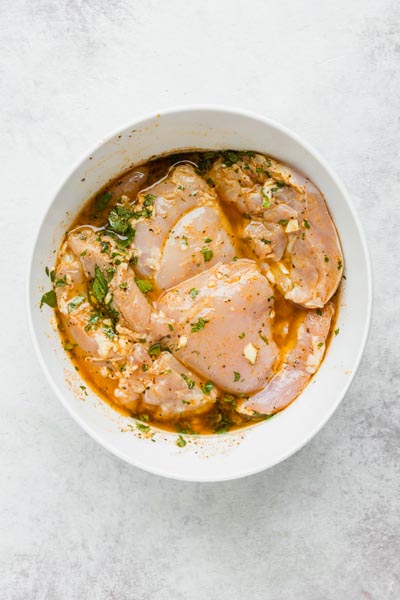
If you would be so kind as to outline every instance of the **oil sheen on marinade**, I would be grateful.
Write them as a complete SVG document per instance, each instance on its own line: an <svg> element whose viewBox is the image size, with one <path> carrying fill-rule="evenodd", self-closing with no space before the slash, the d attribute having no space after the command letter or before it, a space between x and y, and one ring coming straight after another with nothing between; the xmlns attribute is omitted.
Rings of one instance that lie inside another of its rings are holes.
<svg viewBox="0 0 400 600"><path fill-rule="evenodd" d="M321 314L323 306L319 307L318 301L306 300L302 305L284 297L284 284L278 279L275 267L266 273L266 261L257 251L257 246L248 243L248 239L243 233L250 225L256 230L259 225L257 206L253 208L251 196L246 197L246 210L231 201L229 188L224 189L225 182L221 177L221 169L231 169L233 177L237 177L236 164L241 165L245 178L249 169L246 164L253 166L252 153L246 153L250 158L244 158L233 152L224 165L224 154L208 152L189 152L184 154L161 157L133 169L112 181L86 203L70 230L79 232L83 228L89 228L96 233L103 230L107 223L110 211L122 195L122 200L125 204L134 206L139 191L151 188L166 177L176 165L190 164L200 173L212 191L220 189L217 211L211 203L204 202L203 210L211 212L210 205L223 224L228 237L225 246L221 246L226 253L225 262L236 262L243 258L255 261L269 281L267 285L273 285L273 306L269 323L271 327L271 342L275 344L279 352L279 357L272 368L276 371L282 367L282 357L287 357L295 349L299 328L310 310L305 304L309 302L312 309ZM81 348L74 336L74 332L60 310L56 309L59 328L64 343L76 368L85 380L105 401L124 414L136 416L146 424L152 424L161 428L182 433L196 433L200 434L219 433L243 427L268 417L257 410L246 410L246 400L259 393L233 393L219 388L213 379L213 394L218 397L211 406L199 414L190 414L179 417L158 418L157 412L139 410L124 403L119 403L115 393L120 381L115 375L115 363L109 368L114 358L107 360L95 359ZM162 292L168 296L168 288L163 288L163 277L149 277L152 282L152 289L145 294L148 301L155 303ZM273 203L273 198L282 188L272 188L272 194L264 182L265 192L262 188L263 208L278 209ZM203 259L208 264L201 266L217 269L216 278L221 275L209 251L209 243L204 242ZM169 339L176 343L176 333L171 324L166 335L161 336L161 351L168 348ZM298 220L292 219L290 212L277 221L280 228L299 226ZM276 224L266 224L266 231L279 237L280 233ZM329 341L334 320L332 316L329 333L323 343L317 342L324 352ZM150 362L157 358L159 340L154 339L154 349ZM270 174L263 165L255 168L263 178ZM90 300L90 285L84 280L81 284L82 295L86 289ZM306 236L311 226L307 219L303 219L302 227ZM185 336L181 333L174 351L175 356L179 360L179 343ZM182 244L189 244L191 239L187 240L182 228L178 233L182 238ZM331 301L336 312L339 293L335 293ZM271 243L256 231L259 240L268 247ZM337 271L341 271L343 264L341 256L337 260ZM207 378L201 375L199 385L207 385ZM246 331L238 334L238 343L244 339ZM198 320L189 327L201 327L202 321ZM183 373L182 376L192 385L191 377ZM336 259L325 254L323 262ZM196 368L191 365L188 372L197 374ZM188 293L193 296L198 290L189 289ZM148 280L145 276L138 274L137 279ZM171 275L167 281L176 285ZM282 265L287 264L287 258L283 256ZM60 273L60 257L56 266ZM204 239L209 239L205 228ZM84 255L87 251L83 249L79 256ZM261 157L270 164L271 159ZM259 390L263 389L263 382L260 382ZM240 405L245 406L241 411L237 410ZM122 373L125 365L120 363ZM148 234L148 232L140 233L135 236ZM118 286L123 289L124 281ZM242 162L234 162L240 157ZM108 251L104 242L104 252ZM262 167L267 174L261 172ZM266 337L260 334L261 339ZM249 344L250 351L253 345ZM165 241L163 247L165 252Z"/></svg>

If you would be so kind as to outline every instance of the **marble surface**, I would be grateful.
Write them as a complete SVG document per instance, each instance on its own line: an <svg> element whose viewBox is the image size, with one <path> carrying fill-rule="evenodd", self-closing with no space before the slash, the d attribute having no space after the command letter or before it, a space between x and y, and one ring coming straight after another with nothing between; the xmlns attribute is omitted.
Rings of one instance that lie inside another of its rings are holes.
<svg viewBox="0 0 400 600"><path fill-rule="evenodd" d="M400 493L399 312L400 138L399 115L400 79L400 9L397 0L273 1L95 0L2 0L0 8L0 83L2 112L0 144L2 179L0 230L2 391L0 403L0 598L6 600L49 599L182 600L222 599L312 600L397 600L400 596ZM297 131L322 152L347 185L364 225L372 256L375 279L375 309L368 347L351 390L330 422L304 450L271 470L246 479L220 484L185 484L152 476L120 462L88 437L66 413L50 389L40 369L28 335L24 309L24 284L27 260L37 225L55 189L78 157L102 137L139 114L178 104L204 102L236 105L270 115Z"/></svg>

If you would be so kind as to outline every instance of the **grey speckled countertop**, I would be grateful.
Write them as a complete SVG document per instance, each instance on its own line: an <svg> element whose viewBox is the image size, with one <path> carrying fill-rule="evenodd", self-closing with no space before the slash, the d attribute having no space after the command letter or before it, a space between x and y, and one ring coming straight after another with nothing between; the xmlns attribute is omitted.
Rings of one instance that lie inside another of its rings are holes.
<svg viewBox="0 0 400 600"><path fill-rule="evenodd" d="M3 0L0 9L1 168L0 223L2 392L0 426L1 477L0 490L0 600L60 599L171 600L244 600L398 600L400 596L400 410L399 398L400 198L400 5L396 0L274 1L214 0L189 1L86 0ZM318 148L342 178L354 200L369 241L375 277L375 308L369 344L353 386L332 420L303 451L267 472L242 480L220 484L185 484L155 477L120 462L83 433L58 402L42 374L28 335L24 310L25 266L35 230L52 193L76 159L107 133L142 113L177 104L205 102L236 105L267 114L289 126Z"/></svg>

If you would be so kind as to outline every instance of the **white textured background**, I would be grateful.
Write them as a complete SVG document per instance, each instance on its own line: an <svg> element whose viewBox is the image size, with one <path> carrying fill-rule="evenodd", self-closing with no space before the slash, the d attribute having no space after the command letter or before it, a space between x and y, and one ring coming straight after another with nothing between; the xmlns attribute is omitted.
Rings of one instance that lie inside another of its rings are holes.
<svg viewBox="0 0 400 600"><path fill-rule="evenodd" d="M62 599L187 600L398 600L400 596L400 414L399 402L400 216L400 10L398 0L251 0L130 0L1 0L0 7L1 176L0 197L1 290L0 299L0 357L2 390L0 404L0 600ZM26 263L35 231L54 190L79 156L110 131L144 113L177 104L204 102L228 104L249 108L282 121L318 148L345 182L358 209L368 237L375 275L375 307L373 325L367 351L353 386L336 414L318 436L297 455L267 472L242 480L220 484L185 484L154 477L118 461L85 435L57 402L38 366L27 332L23 294Z"/></svg>

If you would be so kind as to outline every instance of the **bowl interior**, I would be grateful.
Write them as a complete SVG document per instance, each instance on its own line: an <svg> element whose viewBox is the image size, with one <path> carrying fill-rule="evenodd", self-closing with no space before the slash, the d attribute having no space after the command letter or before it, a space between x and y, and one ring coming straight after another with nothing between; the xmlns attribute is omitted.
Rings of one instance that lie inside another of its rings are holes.
<svg viewBox="0 0 400 600"><path fill-rule="evenodd" d="M230 109L186 108L147 118L123 130L103 143L81 161L64 183L48 209L40 228L32 257L28 292L30 319L34 342L43 367L55 391L69 412L84 429L105 447L128 462L154 473L185 480L212 481L241 477L272 466L290 455L307 442L329 418L343 397L356 371L367 338L371 309L371 278L369 260L361 229L344 189L329 168L315 152L293 134L270 120ZM53 268L55 255L64 234L84 202L111 178L154 155L191 148L202 149L250 149L271 155L294 166L312 179L324 194L340 236L344 252L346 281L343 282L338 323L339 335L334 337L321 367L299 398L274 418L247 429L224 435L193 438L187 436L187 445L183 448L176 447L176 435L158 431L149 439L138 431L133 420L120 415L100 400L89 389L86 393L79 387L82 383L61 346L58 334L51 323L50 308L39 309L41 295L50 287L44 267Z"/></svg>

